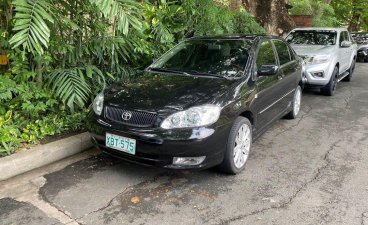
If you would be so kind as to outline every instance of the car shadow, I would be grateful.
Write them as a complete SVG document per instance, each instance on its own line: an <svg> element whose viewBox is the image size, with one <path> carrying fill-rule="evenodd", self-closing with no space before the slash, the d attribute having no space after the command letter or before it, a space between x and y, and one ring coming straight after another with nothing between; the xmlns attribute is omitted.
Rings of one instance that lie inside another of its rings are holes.
<svg viewBox="0 0 368 225"><path fill-rule="evenodd" d="M313 88L307 87L303 89L303 95L318 95L318 96L322 95L319 88Z"/></svg>

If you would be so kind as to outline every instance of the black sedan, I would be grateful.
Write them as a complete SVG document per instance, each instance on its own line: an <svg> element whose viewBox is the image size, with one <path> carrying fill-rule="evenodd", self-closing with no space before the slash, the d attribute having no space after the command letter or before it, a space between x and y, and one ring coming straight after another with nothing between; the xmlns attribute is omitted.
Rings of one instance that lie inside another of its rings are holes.
<svg viewBox="0 0 368 225"><path fill-rule="evenodd" d="M364 62L368 62L368 44L364 45L358 47L357 56L357 60L360 61Z"/></svg>
<svg viewBox="0 0 368 225"><path fill-rule="evenodd" d="M366 62L368 62L368 33L364 33L360 32L362 33L352 33L352 36L353 38L356 42L358 46L357 55L357 61Z"/></svg>
<svg viewBox="0 0 368 225"><path fill-rule="evenodd" d="M165 54L139 75L113 85L102 92L94 99L93 110L89 115L87 126L95 144L105 152L129 161L168 168L181 169L207 168L218 165L224 172L235 174L243 169L247 161L253 140L260 136L273 122L284 116L295 119L300 111L301 99L301 86L302 62L288 44L282 39L270 36L228 36L196 37L183 41Z"/></svg>

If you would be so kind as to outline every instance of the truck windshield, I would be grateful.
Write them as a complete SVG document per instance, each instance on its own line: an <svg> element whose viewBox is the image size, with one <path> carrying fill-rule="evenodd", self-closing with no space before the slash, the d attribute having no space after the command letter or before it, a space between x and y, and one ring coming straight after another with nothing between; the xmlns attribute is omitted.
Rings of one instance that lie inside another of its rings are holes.
<svg viewBox="0 0 368 225"><path fill-rule="evenodd" d="M147 69L154 71L154 70L183 72L190 75L197 75L229 77L237 77L243 75L249 55L250 50L253 44L251 40L241 39L203 39L195 40L186 40L170 50L149 67Z"/></svg>
<svg viewBox="0 0 368 225"><path fill-rule="evenodd" d="M293 31L286 37L286 41L291 44L312 45L335 45L336 43L337 34L336 31L331 31L325 30L327 31L321 30L295 30L297 31Z"/></svg>

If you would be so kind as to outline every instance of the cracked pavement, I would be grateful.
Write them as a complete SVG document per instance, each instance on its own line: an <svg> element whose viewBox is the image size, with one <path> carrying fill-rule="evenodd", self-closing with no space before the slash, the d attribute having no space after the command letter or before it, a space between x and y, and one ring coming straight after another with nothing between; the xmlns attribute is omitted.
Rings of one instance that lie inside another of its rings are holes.
<svg viewBox="0 0 368 225"><path fill-rule="evenodd" d="M219 173L216 169L201 171L173 171L130 164L100 154L95 149L86 152L0 183L0 225L17 224L181 224L273 224L287 225L302 224L310 225L321 224L368 225L368 64L358 63L352 82L339 82L336 95L332 97L321 96L317 90L305 90L303 94L302 111L300 117L295 120L279 120L259 139L254 143L250 157L245 170L237 176L231 176Z"/></svg>

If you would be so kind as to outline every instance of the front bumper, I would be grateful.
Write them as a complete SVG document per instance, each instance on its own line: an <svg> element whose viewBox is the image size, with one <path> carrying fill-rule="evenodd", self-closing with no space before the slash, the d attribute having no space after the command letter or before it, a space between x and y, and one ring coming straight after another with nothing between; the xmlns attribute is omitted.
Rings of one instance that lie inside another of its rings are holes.
<svg viewBox="0 0 368 225"><path fill-rule="evenodd" d="M226 149L227 140L231 125L230 123L206 127L166 130L159 128L135 128L124 126L114 127L109 125L104 121L91 115L86 125L91 135L93 143L99 148L106 153L119 158L136 163L160 167L176 169L205 169L219 164L223 161L224 153ZM134 156L105 146L105 141L106 133L110 133L134 139L136 140L136 152ZM207 156L201 164L193 166L173 165L173 157L199 157L202 156Z"/></svg>
<svg viewBox="0 0 368 225"><path fill-rule="evenodd" d="M306 79L306 83L307 85L316 86L323 86L327 85L330 80L333 71L333 67L331 71L331 64L332 63L328 62L327 63L317 64L312 64L314 65L308 64L306 65L305 74ZM318 76L321 75L322 73L322 76Z"/></svg>

